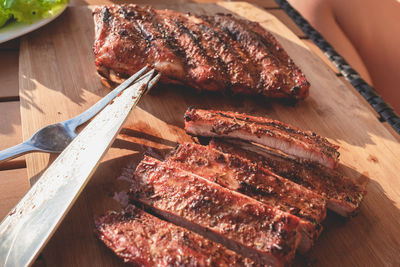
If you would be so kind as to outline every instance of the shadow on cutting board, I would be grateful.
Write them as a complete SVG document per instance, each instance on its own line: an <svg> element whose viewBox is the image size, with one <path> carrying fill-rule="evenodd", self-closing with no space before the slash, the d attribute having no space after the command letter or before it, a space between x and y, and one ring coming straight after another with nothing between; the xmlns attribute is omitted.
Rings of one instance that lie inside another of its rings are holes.
<svg viewBox="0 0 400 267"><path fill-rule="evenodd" d="M94 40L94 27L90 9L86 7L68 7L66 11L51 23L23 37L21 41L20 52L20 97L21 105L24 109L37 116L56 116L66 120L72 115L76 115L93 104L101 97L107 94L109 90L102 86L96 70L92 48Z"/></svg>

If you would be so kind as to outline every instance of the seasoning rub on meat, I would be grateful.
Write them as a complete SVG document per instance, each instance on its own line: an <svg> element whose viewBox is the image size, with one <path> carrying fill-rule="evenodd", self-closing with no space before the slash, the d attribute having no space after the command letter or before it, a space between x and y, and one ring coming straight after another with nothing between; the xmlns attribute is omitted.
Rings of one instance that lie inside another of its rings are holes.
<svg viewBox="0 0 400 267"><path fill-rule="evenodd" d="M144 266L148 267L157 266L222 266L226 267L231 266L242 266L244 267L257 266L252 260L245 258L230 250L197 234L151 215L134 206L130 205L123 211L119 213L113 212L98 218L95 223L96 227L96 234L100 240L126 262L138 266Z"/></svg>
<svg viewBox="0 0 400 267"><path fill-rule="evenodd" d="M153 212L174 223L194 231L233 250L254 260L258 263L276 266L283 266L292 260L300 239L298 232L299 218L266 205L249 197L227 189L198 176L149 157L145 157L138 166L135 172L131 195L132 199L148 208Z"/></svg>
<svg viewBox="0 0 400 267"><path fill-rule="evenodd" d="M356 213L366 192L364 188L332 168L337 164L339 154L336 146L312 132L306 132L282 122L238 113L196 109L190 108L185 115L185 129L189 134L212 137L208 145L189 143L179 144L166 158L164 162L147 156L140 162L133 174L129 197L131 205L121 213L114 213L101 217L96 221L97 235L106 245L127 262L144 266L168 266L172 265L197 266L290 266L296 252L305 253L312 247L322 231L321 223L326 218L326 207L345 217Z"/></svg>
<svg viewBox="0 0 400 267"><path fill-rule="evenodd" d="M298 250L303 253L310 249L321 232L323 227L320 224L326 216L326 207L324 198L299 185L270 172L266 172L263 168L259 168L257 164L239 156L224 153L208 146L204 146L191 143L186 143L178 146L173 153L168 156L166 162L169 166L180 168L200 176L227 188L247 195L270 206L275 207L296 216L300 217L300 232L302 235L302 239L299 245Z"/></svg>
<svg viewBox="0 0 400 267"><path fill-rule="evenodd" d="M97 68L100 75L113 82L120 83L126 78L133 74L147 64L152 66L162 73L161 82L180 84L195 88L199 91L211 91L232 92L236 94L261 95L270 98L303 99L308 96L309 84L301 70L297 67L272 34L257 23L237 18L231 15L218 14L214 16L199 16L192 14L186 14L171 10L158 10L148 6L142 7L132 4L127 5L114 5L95 8L93 12L95 27L95 42L93 48Z"/></svg>
<svg viewBox="0 0 400 267"><path fill-rule="evenodd" d="M210 146L223 152L243 157L257 163L262 167L274 173L292 181L322 196L327 202L327 208L337 213L342 216L347 217L354 215L357 212L366 193L364 188L339 172L311 162L304 163L285 156L283 154L273 153L253 145L243 142L239 142L229 143L218 140L211 140Z"/></svg>
<svg viewBox="0 0 400 267"><path fill-rule="evenodd" d="M250 141L280 150L287 154L292 155L301 159L315 161L332 169L337 166L339 158L338 146L334 145L324 138L310 131L303 131L291 125L275 120L232 112L189 108L185 114L185 128L186 132L192 135L211 137L230 137Z"/></svg>

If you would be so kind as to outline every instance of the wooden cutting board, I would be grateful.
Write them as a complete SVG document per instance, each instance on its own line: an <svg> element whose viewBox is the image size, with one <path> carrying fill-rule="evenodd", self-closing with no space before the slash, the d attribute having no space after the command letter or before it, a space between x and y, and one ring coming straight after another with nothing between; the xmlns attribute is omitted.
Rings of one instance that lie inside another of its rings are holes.
<svg viewBox="0 0 400 267"><path fill-rule="evenodd" d="M306 256L296 256L296 265L310 264L317 266L365 266L400 265L400 144L381 124L365 102L354 90L350 89L284 25L270 14L249 4L238 2L233 3L225 2L216 4L187 4L167 7L183 11L210 14L218 12L230 12L259 22L276 36L289 54L305 73L311 83L310 97L295 106L248 97L231 97L208 93L198 94L189 89L161 86L145 97L131 115L94 176L42 253L39 262L51 266L115 266L122 265L121 261L96 240L93 234L95 217L111 209L119 209L121 204L112 197L128 189L129 183L119 176L127 177L145 152L160 158L179 142L192 141L183 131L183 114L188 106L246 112L256 115L263 115L284 121L305 129L309 129L329 138L334 143L340 145L341 159L340 170L359 182L367 184L368 193L357 217L347 220L329 213L324 232L315 246ZM91 11L86 7L71 7L53 23L23 38L20 55L20 92L23 135L25 139L42 126L70 118L80 113L106 94L108 90L101 85L94 66L94 58L91 49L94 35ZM55 157L46 154L36 153L27 156L27 170L32 182L37 179Z"/></svg>

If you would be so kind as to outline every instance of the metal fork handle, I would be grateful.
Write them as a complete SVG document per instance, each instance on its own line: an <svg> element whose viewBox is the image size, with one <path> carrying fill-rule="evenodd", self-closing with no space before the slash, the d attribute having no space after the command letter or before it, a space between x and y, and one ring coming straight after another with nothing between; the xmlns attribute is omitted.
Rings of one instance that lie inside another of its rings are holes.
<svg viewBox="0 0 400 267"><path fill-rule="evenodd" d="M146 66L125 81L119 86L91 107L84 112L77 116L71 119L61 122L65 127L67 131L69 131L68 135L73 139L77 134L75 131L76 127L84 123L93 117L106 106L117 96L130 85L137 80L142 78L150 73L150 72L142 77L141 76L150 68ZM32 151L57 152L53 150L46 150L35 146L31 143L31 139L30 139L22 143L4 150L0 151L0 163L6 160L14 158ZM160 78L160 74L158 74L149 82L147 90L151 88ZM63 150L61 149L59 152Z"/></svg>
<svg viewBox="0 0 400 267"><path fill-rule="evenodd" d="M0 151L0 163L6 160L15 158L28 152L33 151L37 151L38 149L34 147L27 142L22 142L24 143L19 144L4 150Z"/></svg>
<svg viewBox="0 0 400 267"><path fill-rule="evenodd" d="M144 68L143 68L135 74L125 81L115 89L109 93L104 97L84 112L73 118L63 122L65 126L67 126L70 130L74 131L76 127L88 121L89 120L100 111L116 97L120 93L124 90L132 83L140 77L144 73L149 69L146 65Z"/></svg>

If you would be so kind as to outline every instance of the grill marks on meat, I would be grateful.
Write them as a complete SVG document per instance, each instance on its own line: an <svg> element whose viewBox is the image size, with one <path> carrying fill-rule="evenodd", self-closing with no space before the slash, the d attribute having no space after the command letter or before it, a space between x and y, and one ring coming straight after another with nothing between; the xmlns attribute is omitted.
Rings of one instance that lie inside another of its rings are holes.
<svg viewBox="0 0 400 267"><path fill-rule="evenodd" d="M213 137L230 137L250 141L280 150L288 154L307 160L315 161L332 169L337 166L339 155L338 146L331 144L327 139L309 131L303 131L291 125L275 120L231 112L195 109L193 108L187 110L185 114L185 129L187 133L194 135Z"/></svg>
<svg viewBox="0 0 400 267"><path fill-rule="evenodd" d="M178 81L184 78L184 67L187 56L185 52L180 47L176 40L170 36L170 30L161 23L164 19L147 9L130 11L138 15L132 18L131 17L132 24L138 23L142 36L147 40L146 56L154 56L147 59L147 64L150 62L157 62L153 65L158 69L166 73L166 76L172 80L177 80ZM127 66L128 70L132 66ZM133 55L125 55L129 57ZM135 72L131 72L130 75Z"/></svg>
<svg viewBox="0 0 400 267"><path fill-rule="evenodd" d="M235 253L225 248L221 245L206 239L199 235L177 226L159 219L133 206L129 206L126 210L120 213L111 213L96 220L96 234L100 240L126 262L139 266L245 266L256 266L254 262Z"/></svg>
<svg viewBox="0 0 400 267"><path fill-rule="evenodd" d="M227 77L223 75L223 73L219 72L217 60L210 56L210 51L206 43L207 41L202 38L202 32L199 31L196 22L191 21L181 13L172 11L159 10L156 14L160 17L164 27L168 30L168 35L173 37L178 45L186 54L186 62L190 67L187 75L193 79L188 81L190 86L200 89L199 84L206 90L211 91L217 91L225 87Z"/></svg>
<svg viewBox="0 0 400 267"><path fill-rule="evenodd" d="M213 26L217 24L214 18L209 16L201 16L202 23L198 25L203 30L205 39L207 39L209 45L213 47L215 54L221 63L223 69L232 80L229 82L230 90L235 93L253 94L255 88L261 88L259 70L255 64L250 59L249 55L245 53L237 42L232 42L231 37L217 27Z"/></svg>
<svg viewBox="0 0 400 267"><path fill-rule="evenodd" d="M256 162L262 167L268 170L307 188L320 195L327 200L327 208L337 213L342 216L347 217L355 214L359 207L366 192L362 187L347 177L334 170L329 169L319 164L311 163L302 163L296 160L280 155L266 152L265 150L243 142L235 142L235 145L216 140L211 140L210 146L223 152L244 157L254 162Z"/></svg>
<svg viewBox="0 0 400 267"><path fill-rule="evenodd" d="M325 200L320 196L290 181L271 173L267 173L259 168L256 164L244 158L224 153L212 148L195 144L187 143L181 145L167 158L166 163L170 166L177 167L200 176L227 188L247 195L270 206L292 214L301 218L300 223L300 230L302 234L302 239L298 248L301 253L305 252L310 249L322 230L322 228L319 224L326 217L326 211Z"/></svg>
<svg viewBox="0 0 400 267"><path fill-rule="evenodd" d="M308 95L309 84L300 70L289 57L275 38L258 24L226 15L206 16L199 16L182 13L170 10L156 10L150 7L140 7L136 5L112 5L107 7L99 7L93 12L95 24L95 41L93 49L96 57L95 62L101 75L114 82L119 83L125 78L133 74L147 64L154 66L157 70L163 73L162 82L167 83L179 83L201 90L225 92L229 90L235 93L256 95L260 94L267 97L301 99Z"/></svg>
<svg viewBox="0 0 400 267"><path fill-rule="evenodd" d="M96 58L95 62L101 75L117 83L122 82L110 74L113 72L124 78L133 74L146 64L151 64L164 73L162 79L166 82L178 83L186 77L184 72L186 55L177 44L175 39L171 37L160 20L152 10L148 8L133 8L129 6L114 6L96 8L93 12L95 23L95 43L93 48ZM107 10L106 14L109 14L105 21L105 10Z"/></svg>
<svg viewBox="0 0 400 267"><path fill-rule="evenodd" d="M268 83L272 83L271 87L277 86L278 88L283 86L284 89L281 88L275 92L263 91L264 95L284 93L297 95L301 98L305 98L310 94L308 89L310 85L305 76L288 55L280 44L273 35L262 27L259 27L257 23L249 21L242 20L242 23L246 24L259 38L268 50L273 56L272 58L279 58L280 60L273 62L276 64L275 69L279 69L283 71L277 73L267 62L267 66L271 69L270 75L273 77L268 80ZM264 75L268 76L264 69ZM268 39L268 42L264 41Z"/></svg>
<svg viewBox="0 0 400 267"><path fill-rule="evenodd" d="M226 72L221 66L221 62L218 57L214 57L215 53L209 44L209 40L203 37L203 33L197 24L205 23L194 16L186 16L181 13L168 10L158 10L155 14L161 18L162 24L159 24L168 30L167 36L170 36L176 43L178 48L182 51L181 54L185 54L186 72L186 84L199 90L216 91L226 88L229 82L229 79Z"/></svg>
<svg viewBox="0 0 400 267"><path fill-rule="evenodd" d="M257 87L260 93L268 97L287 97L294 94L300 98L304 98L308 96L308 92L309 84L299 69L292 61L272 34L268 32L257 23L252 22L236 18L231 15L218 14L214 18L217 24L229 35L240 44L242 48L257 64L260 75L260 81ZM271 88L266 91L265 88Z"/></svg>
<svg viewBox="0 0 400 267"><path fill-rule="evenodd" d="M276 266L282 266L293 258L300 237L297 233L299 218L270 207L253 199L220 186L205 179L149 157L145 157L136 169L131 194L132 199L144 205L161 216L179 225L183 226L201 234L206 237L223 244L233 250L247 256L260 263Z"/></svg>

